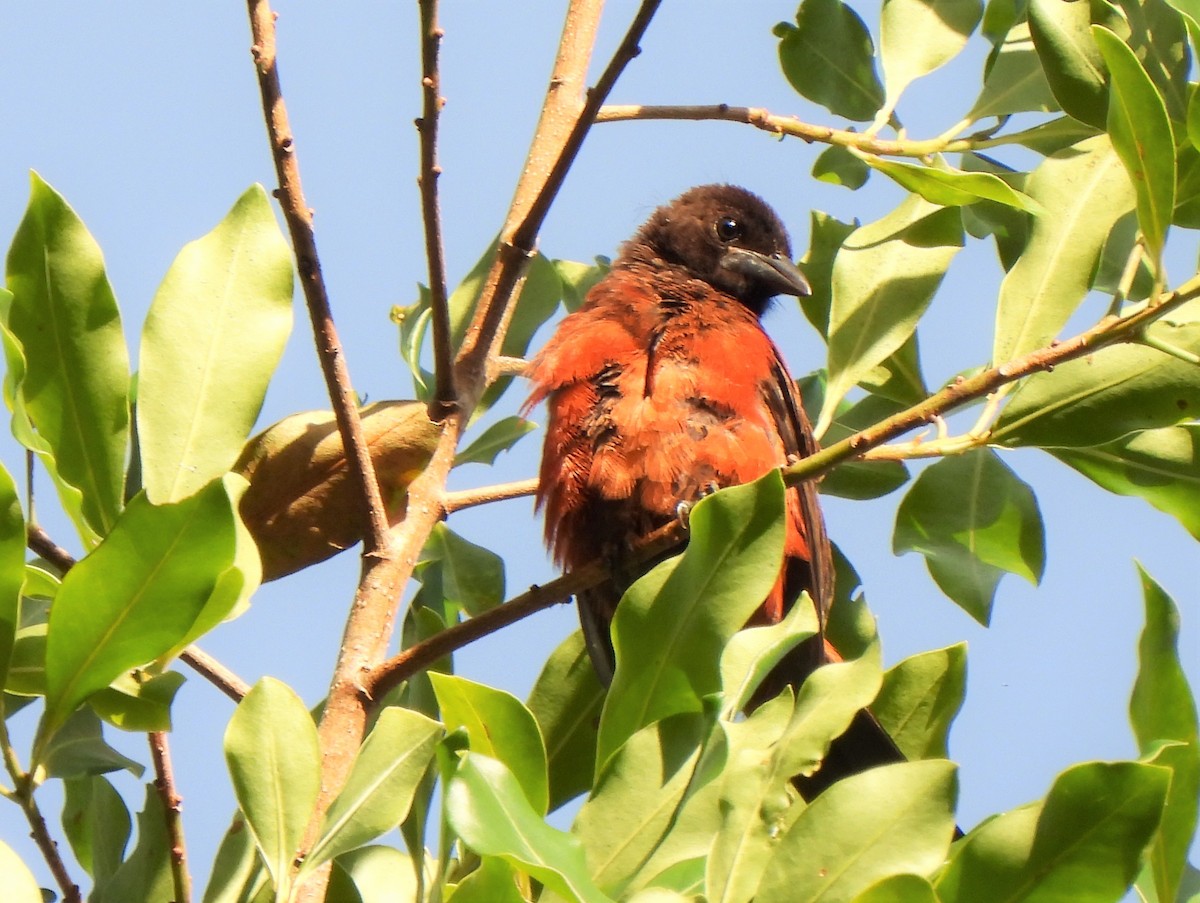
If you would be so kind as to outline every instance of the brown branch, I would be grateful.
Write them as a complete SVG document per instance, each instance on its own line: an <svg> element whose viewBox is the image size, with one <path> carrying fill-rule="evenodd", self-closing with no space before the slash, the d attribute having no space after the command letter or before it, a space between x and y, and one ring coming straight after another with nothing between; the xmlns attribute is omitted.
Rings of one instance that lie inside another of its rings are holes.
<svg viewBox="0 0 1200 903"><path fill-rule="evenodd" d="M355 395L334 321L316 247L312 214L303 193L295 144L282 94L277 64L275 17L268 0L247 0L253 42L252 53L259 84L262 106L279 185L275 195L280 204L292 241L295 258L314 333L316 349L352 475L362 494L368 529L364 541L364 556L380 554L387 548L389 526L369 450L362 429Z"/></svg>
<svg viewBox="0 0 1200 903"><path fill-rule="evenodd" d="M736 106L725 104L699 105L635 105L608 105L599 111L595 122L609 122L643 120L726 121L750 125L776 136L793 136L811 143L822 143L856 149L873 155L886 156L921 157L934 153L948 153L987 148L1012 143L1018 139L1016 135L957 138L952 136L942 136L929 139L881 139L869 134L807 123L796 117L773 114L764 108Z"/></svg>
<svg viewBox="0 0 1200 903"><path fill-rule="evenodd" d="M54 542L46 531L38 525L30 523L27 527L27 545L30 550L58 568L60 572L64 574L72 568L76 562L75 558L65 549Z"/></svg>
<svg viewBox="0 0 1200 903"><path fill-rule="evenodd" d="M168 734L162 731L150 731L148 738L155 775L154 786L164 808L165 826L169 843L169 851L174 890L174 903L190 903L192 896L192 882L188 867L182 817L182 800L177 791L169 749Z"/></svg>
<svg viewBox="0 0 1200 903"><path fill-rule="evenodd" d="M569 601L573 595L602 583L610 577L610 562L600 557L542 586L533 586L526 592L482 614L454 625L404 650L381 664L370 673L364 683L364 692L370 700L377 701L405 680L452 652L546 608ZM680 522L673 522L645 537L636 544L627 566L632 569L681 546L686 538L686 531Z"/></svg>
<svg viewBox="0 0 1200 903"><path fill-rule="evenodd" d="M790 485L813 479L845 461L861 457L869 450L918 427L970 401L987 396L1003 386L1029 375L1086 355L1111 344L1138 341L1143 331L1156 320L1190 300L1200 296L1200 276L1194 276L1177 290L1162 296L1157 304L1145 307L1125 317L1107 316L1089 329L1069 339L1046 346L1014 360L984 370L972 377L961 378L918 404L852 435L784 469L785 481Z"/></svg>
<svg viewBox="0 0 1200 903"><path fill-rule="evenodd" d="M30 828L30 835L39 849L62 894L63 903L83 903L79 887L72 879L55 841L51 835L45 819L34 797L35 787L31 776L21 768L4 725L0 724L0 744L2 744L5 767L14 783L14 797L24 813Z"/></svg>
<svg viewBox="0 0 1200 903"><path fill-rule="evenodd" d="M443 30L438 26L437 0L420 0L423 111L416 123L420 140L420 172L418 177L428 267L431 304L435 382L435 393L430 405L430 419L441 421L456 403L448 302L448 292L437 182L442 170L437 159L438 118L446 99L440 95L440 80L438 56Z"/></svg>
<svg viewBox="0 0 1200 903"><path fill-rule="evenodd" d="M530 478L525 480L516 481L479 488L444 493L442 500L442 508L446 515L471 507L535 494L539 482L537 478Z"/></svg>

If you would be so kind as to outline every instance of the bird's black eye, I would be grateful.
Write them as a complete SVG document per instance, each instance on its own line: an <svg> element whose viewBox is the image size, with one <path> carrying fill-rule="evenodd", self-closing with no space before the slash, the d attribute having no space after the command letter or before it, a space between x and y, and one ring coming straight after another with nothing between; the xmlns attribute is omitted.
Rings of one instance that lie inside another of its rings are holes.
<svg viewBox="0 0 1200 903"><path fill-rule="evenodd" d="M726 216L717 221L716 226L716 233L719 239L723 242L729 242L739 238L742 234L742 226L736 219Z"/></svg>

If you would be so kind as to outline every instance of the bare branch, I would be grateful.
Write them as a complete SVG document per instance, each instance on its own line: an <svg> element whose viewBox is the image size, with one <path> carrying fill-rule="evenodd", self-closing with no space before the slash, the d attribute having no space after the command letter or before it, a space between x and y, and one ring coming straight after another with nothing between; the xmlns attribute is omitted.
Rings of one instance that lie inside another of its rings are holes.
<svg viewBox="0 0 1200 903"><path fill-rule="evenodd" d="M12 796L20 806L30 827L30 835L38 847L62 894L63 903L83 903L79 887L72 879L55 841L51 835L45 819L34 797L35 786L31 776L24 772L18 761L4 724L0 722L0 743L6 769L15 786Z"/></svg>
<svg viewBox="0 0 1200 903"><path fill-rule="evenodd" d="M442 499L442 506L446 515L471 507L535 494L539 482L536 477L524 480L473 489L445 493Z"/></svg>
<svg viewBox="0 0 1200 903"><path fill-rule="evenodd" d="M421 196L422 216L428 265L432 320L433 347L435 366L435 393L430 406L430 419L440 421L457 402L454 384L453 363L448 305L448 293L440 210L437 185L441 170L437 158L438 117L446 99L441 96L438 54L443 31L438 25L437 0L420 0L423 111L416 123L420 139L420 172L418 178Z"/></svg>
<svg viewBox="0 0 1200 903"><path fill-rule="evenodd" d="M295 144L282 94L277 64L275 17L268 0L247 0L253 41L252 52L259 83L261 100L279 185L276 194L291 236L296 262L314 333L317 353L353 477L361 490L369 529L364 541L364 556L382 553L387 545L389 527L368 447L363 434L355 395L333 318L316 247L312 214L303 193Z"/></svg>
<svg viewBox="0 0 1200 903"><path fill-rule="evenodd" d="M168 734L162 731L150 731L148 738L155 775L154 786L163 806L165 818L165 827L169 842L169 851L174 890L174 903L192 903L192 882L187 863L186 849L182 818L182 800L177 791L169 749Z"/></svg>

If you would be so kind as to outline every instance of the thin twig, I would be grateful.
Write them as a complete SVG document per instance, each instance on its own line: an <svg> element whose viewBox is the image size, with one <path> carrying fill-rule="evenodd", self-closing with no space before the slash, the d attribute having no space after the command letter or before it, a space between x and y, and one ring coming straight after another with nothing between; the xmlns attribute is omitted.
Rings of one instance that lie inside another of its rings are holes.
<svg viewBox="0 0 1200 903"><path fill-rule="evenodd" d="M188 867L182 817L182 800L177 791L169 749L168 734L162 731L150 731L148 738L155 775L154 785L164 809L165 826L170 846L169 852L174 889L174 903L190 903L192 896L192 882Z"/></svg>
<svg viewBox="0 0 1200 903"><path fill-rule="evenodd" d="M294 138L289 123L277 66L275 16L267 0L247 0L253 43L251 48L259 83L262 106L279 185L276 194L291 236L296 261L313 328L317 353L353 477L361 490L369 529L364 540L364 557L382 553L387 547L389 526L368 446L363 434L354 391L334 322L316 247L312 214L303 193Z"/></svg>
<svg viewBox="0 0 1200 903"><path fill-rule="evenodd" d="M528 591L482 614L454 625L404 650L381 664L370 673L364 683L364 692L372 701L378 701L389 691L416 673L456 650L546 608L569 601L573 595L602 583L610 577L612 564L603 558L598 558L544 585L531 587ZM656 558L683 544L687 534L681 523L674 521L640 540L631 552L629 567L634 570L639 564Z"/></svg>
<svg viewBox="0 0 1200 903"><path fill-rule="evenodd" d="M1024 377L1086 355L1111 344L1140 341L1147 326L1188 301L1200 296L1200 276L1195 276L1177 290L1162 297L1157 304L1147 306L1125 317L1106 316L1091 328L1069 339L1051 344L1014 360L986 369L973 376L959 379L920 403L879 422L783 469L785 481L790 485L816 478L844 461L861 457L867 452L968 402L987 395Z"/></svg>
<svg viewBox="0 0 1200 903"><path fill-rule="evenodd" d="M528 479L472 489L447 492L442 499L442 506L446 515L471 507L535 494L539 482L537 478Z"/></svg>
<svg viewBox="0 0 1200 903"><path fill-rule="evenodd" d="M438 57L441 40L444 33L438 24L437 0L420 0L423 112L416 121L420 142L420 173L418 177L429 275L435 379L435 393L430 405L430 418L441 421L456 403L453 369L453 352L451 344L447 283L440 210L437 185L441 170L437 155L439 114L446 100L441 96Z"/></svg>
<svg viewBox="0 0 1200 903"><path fill-rule="evenodd" d="M76 562L75 558L65 549L54 542L46 531L38 525L31 523L27 525L27 545L30 550L58 568L60 572L64 574L73 567Z"/></svg>
<svg viewBox="0 0 1200 903"><path fill-rule="evenodd" d="M788 135L807 141L858 149L866 153L883 156L921 157L936 153L950 153L991 148L1020 142L1026 132L997 136L955 138L952 131L931 139L879 139L870 134L808 123L795 117L773 114L764 108L714 104L710 105L611 105L602 108L596 118L597 122L653 120L727 121L748 124L777 136ZM963 124L954 127L960 130Z"/></svg>
<svg viewBox="0 0 1200 903"><path fill-rule="evenodd" d="M47 823L34 797L35 788L32 776L24 772L17 759L5 726L0 722L0 744L2 748L5 767L14 783L14 797L20 806L30 827L30 835L39 849L62 894L63 903L81 903L82 899L79 887L73 880L59 851L57 843L50 834Z"/></svg>

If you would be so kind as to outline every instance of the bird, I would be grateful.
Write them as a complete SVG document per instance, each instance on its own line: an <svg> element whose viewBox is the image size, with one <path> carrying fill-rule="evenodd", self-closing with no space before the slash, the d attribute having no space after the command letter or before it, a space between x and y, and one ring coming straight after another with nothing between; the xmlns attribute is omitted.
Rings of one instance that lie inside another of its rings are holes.
<svg viewBox="0 0 1200 903"><path fill-rule="evenodd" d="M735 185L718 184L695 187L655 210L614 258L610 270L589 290L581 306L565 317L528 368L531 390L526 409L545 401L548 415L535 505L544 513L545 540L556 564L568 571L598 558L610 563L610 579L576 597L586 647L602 684L611 682L615 664L609 627L622 593L655 563L627 564L635 541L680 517L680 512L716 489L745 483L819 450L796 384L760 320L776 295L809 296L809 283L792 261L790 239L777 213L756 194ZM814 483L805 482L787 491L784 559L778 579L750 621L755 624L777 623L806 590L823 624L834 596L832 555ZM813 796L839 776L903 757L867 712L850 727L866 751L835 749L801 792ZM757 696L800 683L819 665L839 656L820 635L794 649L768 677ZM849 761L833 768L831 758Z"/></svg>

